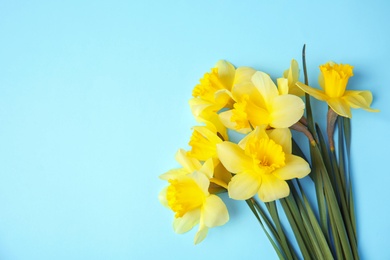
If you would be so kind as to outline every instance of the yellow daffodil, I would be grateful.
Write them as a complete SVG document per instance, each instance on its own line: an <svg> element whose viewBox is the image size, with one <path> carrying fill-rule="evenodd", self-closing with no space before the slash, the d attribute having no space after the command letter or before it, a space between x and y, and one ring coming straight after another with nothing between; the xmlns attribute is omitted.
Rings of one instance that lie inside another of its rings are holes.
<svg viewBox="0 0 390 260"><path fill-rule="evenodd" d="M265 130L265 125L257 128L240 142L238 145L230 142L224 142L217 145L217 150L219 158L223 165L231 172L235 174L232 178L228 186L229 197L239 200L245 200L251 198L257 193L262 201L266 202L273 201L288 196L290 191L286 180L294 178L301 178L309 174L310 168L307 162L300 157L291 154L291 134L289 129L275 129L267 134Z"/></svg>
<svg viewBox="0 0 390 260"><path fill-rule="evenodd" d="M170 172L168 179L169 186L162 190L159 195L159 199L162 204L175 212L175 216L173 226L175 232L181 234L191 230L195 225L199 224L199 229L195 236L194 243L198 244L206 237L209 228L217 226L223 225L228 221L229 217L227 209L222 200L217 196L209 193L208 189L210 184L209 180L212 176L213 167L212 160L208 160L200 169L188 174L184 174L178 171ZM199 165L192 165L186 161L183 167L186 169L196 167ZM169 175L165 174L161 178L166 179Z"/></svg>
<svg viewBox="0 0 390 260"><path fill-rule="evenodd" d="M299 97L286 93L287 89L279 91L275 84L267 74L263 72L257 71L252 77L250 82L247 81L241 84L235 85L232 90L232 94L236 102L231 110L225 111L220 113L221 120L227 128L233 129L244 134L249 133L254 127L264 125L276 128L288 128L299 120L302 116L304 112L304 103Z"/></svg>
<svg viewBox="0 0 390 260"><path fill-rule="evenodd" d="M326 101L330 108L335 111L338 115L350 118L352 117L351 108L361 108L371 112L378 112L379 110L370 108L373 98L370 91L360 91L346 90L347 84L350 77L353 76L353 66L346 64L337 64L333 62L330 62L320 66L321 73L319 79L319 84L323 90L319 90L308 86L298 81L297 86L310 95L319 100Z"/></svg>
<svg viewBox="0 0 390 260"><path fill-rule="evenodd" d="M254 69L247 67L235 68L232 64L224 60L220 60L210 72L205 73L199 84L195 86L192 93L193 97L189 102L192 112L196 118L209 118L209 113L215 113L225 107L231 107L232 103L231 92L232 86L238 83L250 80L250 78L255 71Z"/></svg>

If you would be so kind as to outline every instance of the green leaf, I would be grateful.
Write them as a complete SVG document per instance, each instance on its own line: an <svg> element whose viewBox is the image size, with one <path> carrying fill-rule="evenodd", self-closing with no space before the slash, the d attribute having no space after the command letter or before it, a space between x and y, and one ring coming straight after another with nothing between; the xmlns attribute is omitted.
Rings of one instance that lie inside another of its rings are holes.
<svg viewBox="0 0 390 260"><path fill-rule="evenodd" d="M293 137L292 140L292 153L295 155L299 156L307 161L308 161L305 155Z"/></svg>
<svg viewBox="0 0 390 260"><path fill-rule="evenodd" d="M304 259L313 259L312 248L308 235L306 230L303 224L302 218L295 201L291 194L288 197L280 200L282 206L292 229Z"/></svg>
<svg viewBox="0 0 390 260"><path fill-rule="evenodd" d="M330 179L334 188L336 187L335 180L335 175L333 171L333 168L329 154L325 140L321 130L317 123L316 126L316 133L318 137L319 141L319 145L321 152L322 157L325 164L326 169L330 176Z"/></svg>
<svg viewBox="0 0 390 260"><path fill-rule="evenodd" d="M324 233L320 226L308 200L306 195L299 182L297 182L301 192L303 201L304 203L305 211L301 211L306 213L312 230L317 242L320 249L320 254L321 258L326 259L333 259L333 257L330 246L329 245L330 241L328 241L326 237L327 231Z"/></svg>
<svg viewBox="0 0 390 260"><path fill-rule="evenodd" d="M352 180L349 169L350 169L350 158L351 136L351 120L348 118L343 117L343 128L342 128L344 135L347 157L346 162L347 160L346 175L348 180L349 180L347 188L348 194L347 201L349 205L350 214L351 218L351 223L354 231L356 242L357 245L357 240L356 224L355 211L353 193L353 189Z"/></svg>
<svg viewBox="0 0 390 260"><path fill-rule="evenodd" d="M321 256L321 251L317 240L315 236L306 211L305 207L304 207L300 198L297 198L296 200L299 210L300 214L302 218L302 223L306 231L308 239L308 240L304 242L310 242L311 253L312 253L314 258L317 259L322 259ZM297 196L297 194L294 195Z"/></svg>
<svg viewBox="0 0 390 260"><path fill-rule="evenodd" d="M328 212L326 205L325 195L323 189L323 182L322 178L318 175L316 179L317 184L316 185L316 191L319 210L321 225L323 232L326 236L328 241L330 241L328 230L329 229L328 224L327 214ZM316 124L317 135L319 139L320 146L321 152L325 161L324 161L326 169L331 172L331 166L330 159L327 152L325 143L324 138L320 129ZM318 164L314 163L313 167L316 172L317 169L317 165ZM311 148L312 158L314 158L312 149ZM333 179L335 178L331 178L331 180Z"/></svg>
<svg viewBox="0 0 390 260"><path fill-rule="evenodd" d="M347 196L349 196L349 192L347 191L344 168L345 163L343 153L344 155L344 147L343 128L341 123L339 123L339 141L338 152L341 160L338 165L335 151L331 151L331 161L334 173L335 173L336 187L334 190L338 199L339 203L339 208L341 209L344 225L346 229L348 236L350 245L356 260L358 256L358 252L356 240L356 236L355 231L352 225L351 217L350 212L350 208L347 202ZM343 120L338 120L340 122Z"/></svg>
<svg viewBox="0 0 390 260"><path fill-rule="evenodd" d="M292 254L292 247L285 235L285 232L282 227L278 213L275 201L271 202L265 203L272 219L275 225L281 246L285 253L288 259L297 259L297 258L294 252Z"/></svg>
<svg viewBox="0 0 390 260"><path fill-rule="evenodd" d="M306 93L305 94L306 112L307 122L308 124L308 128L311 133L314 133L314 122L313 117L310 100L310 95ZM308 75L307 74L306 59L306 55L305 51L306 49L306 45L304 45L302 51L302 59L304 76L304 80L306 85L309 85Z"/></svg>
<svg viewBox="0 0 390 260"><path fill-rule="evenodd" d="M255 216L259 223L273 247L279 258L280 259L287 259L280 249L279 245L275 242L273 237L270 235L268 231L265 227L259 215L255 206L254 207L254 202L250 199L249 199L245 201Z"/></svg>
<svg viewBox="0 0 390 260"><path fill-rule="evenodd" d="M319 169L319 171L323 179L325 196L326 199L331 221L331 225L335 225L337 232L340 237L340 240L345 258L348 259L357 259L353 255L350 243L348 237L344 222L337 200L335 192L332 186L323 161L319 148L317 147L313 147L315 160ZM334 236L338 236L335 233Z"/></svg>
<svg viewBox="0 0 390 260"><path fill-rule="evenodd" d="M349 195L346 178L346 174L345 167L346 167L345 162L344 155L345 151L344 142L343 120L339 118L338 121L338 130L339 128L338 135L338 157L339 155L338 161L339 163L338 168L341 180L341 183L343 186L344 197L347 198Z"/></svg>

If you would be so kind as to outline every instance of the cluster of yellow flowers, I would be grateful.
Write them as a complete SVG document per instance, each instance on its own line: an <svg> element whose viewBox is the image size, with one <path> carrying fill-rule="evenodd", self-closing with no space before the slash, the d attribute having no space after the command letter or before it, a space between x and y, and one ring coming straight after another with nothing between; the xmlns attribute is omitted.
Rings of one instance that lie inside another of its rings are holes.
<svg viewBox="0 0 390 260"><path fill-rule="evenodd" d="M230 198L237 200L247 200L257 195L264 202L270 202L289 196L290 190L287 180L306 177L311 171L309 164L302 158L292 153L292 137L290 129L304 129L306 125L304 116L305 104L301 98L306 92L317 99L325 101L336 115L351 117L351 108L361 108L371 111L377 111L370 108L372 97L370 91L350 91L346 90L349 77L353 75L351 66L330 62L320 66L321 75L318 81L323 90L316 89L299 82L299 70L297 61L292 60L289 69L284 72L282 77L277 79L275 84L268 74L249 67L235 67L229 62L220 60L210 72L206 73L192 92L193 97L189 102L193 115L203 125L195 126L188 145L192 148L188 151L180 149L175 156L181 167L162 174L160 178L169 182L168 186L159 194L160 202L175 213L173 226L176 233L185 233L199 223L199 228L195 238L195 244L201 242L206 236L209 228L225 224L229 219L228 210L217 193L227 191ZM229 141L229 130L243 134L242 140L237 143Z"/></svg>

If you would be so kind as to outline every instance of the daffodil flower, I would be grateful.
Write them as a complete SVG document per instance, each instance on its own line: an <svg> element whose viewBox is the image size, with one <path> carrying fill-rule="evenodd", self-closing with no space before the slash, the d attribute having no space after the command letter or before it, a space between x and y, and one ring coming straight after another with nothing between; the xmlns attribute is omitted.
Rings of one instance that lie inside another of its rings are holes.
<svg viewBox="0 0 390 260"><path fill-rule="evenodd" d="M196 118L209 118L211 114L215 113L225 107L232 107L232 101L231 90L234 85L243 82L248 81L255 71L254 69L247 67L241 67L236 69L232 64L224 60L220 60L210 72L205 73L199 84L195 86L192 93L193 97L189 102L192 112Z"/></svg>
<svg viewBox="0 0 390 260"><path fill-rule="evenodd" d="M199 169L189 174L184 175L180 172L170 172L168 181L170 185L162 190L159 195L159 199L162 204L175 212L175 216L173 226L175 232L181 234L191 230L195 225L199 224L199 229L195 236L194 243L198 244L206 237L209 228L217 226L223 225L228 221L229 217L227 209L222 200L217 196L209 193L208 189L210 184L209 178L212 178L213 165L211 159ZM164 180L168 175L163 176Z"/></svg>
<svg viewBox="0 0 390 260"><path fill-rule="evenodd" d="M236 102L231 110L225 111L220 113L220 118L226 127L237 131L244 134L249 133L254 127L264 125L276 128L288 128L299 120L302 116L304 112L304 103L300 98L294 95L287 94L288 88L279 91L275 84L267 74L258 70L252 77L250 82L245 82L234 86L232 90L232 94Z"/></svg>
<svg viewBox="0 0 390 260"><path fill-rule="evenodd" d="M325 101L331 109L341 116L350 118L352 117L351 108L361 108L371 112L379 112L379 110L370 108L373 99L371 91L360 91L346 90L347 84L350 77L353 76L353 66L346 64L337 64L333 62L329 62L320 66L321 73L319 77L319 84L322 90L316 89L299 82L298 81L297 86L310 95L319 100Z"/></svg>
<svg viewBox="0 0 390 260"><path fill-rule="evenodd" d="M224 142L217 145L217 151L220 160L227 170L235 174L228 185L228 189L229 197L239 200L245 200L250 198L257 194L263 202L268 202L273 201L288 196L290 191L286 180L294 178L301 178L310 173L310 168L307 162L300 157L291 154L291 134L289 129L275 129L267 134L264 126L256 128L253 132L246 136L238 145L230 142Z"/></svg>

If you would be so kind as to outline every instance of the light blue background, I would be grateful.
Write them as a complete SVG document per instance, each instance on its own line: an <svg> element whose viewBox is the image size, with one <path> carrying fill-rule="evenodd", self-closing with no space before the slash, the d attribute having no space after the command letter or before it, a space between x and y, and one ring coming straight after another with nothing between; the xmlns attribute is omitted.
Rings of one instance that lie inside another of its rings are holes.
<svg viewBox="0 0 390 260"><path fill-rule="evenodd" d="M292 58L300 60L301 48L306 42L309 79L316 86L319 65L330 60L355 65L355 75L350 81L350 87L356 89L370 89L374 96L373 107L381 109L381 113L373 114L360 110L353 110L353 138L352 161L356 195L359 243L362 259L390 259L388 247L390 226L389 187L390 183L389 156L389 63L390 54L389 17L390 5L385 1L291 1L201 1L0 1L0 259L181 259L277 259L273 249L251 213L243 202L225 200L230 212L230 220L227 225L210 230L208 237L199 245L193 246L194 230L184 235L174 234L171 225L173 214L158 203L157 194L166 184L157 176L178 165L173 158L177 148L186 148L194 122L188 104L192 89L201 77L220 59L227 59L237 66L251 66L270 73L273 78L280 77L283 70L287 69ZM325 112L325 106L316 105Z"/></svg>

